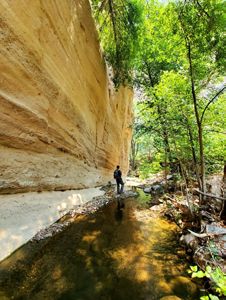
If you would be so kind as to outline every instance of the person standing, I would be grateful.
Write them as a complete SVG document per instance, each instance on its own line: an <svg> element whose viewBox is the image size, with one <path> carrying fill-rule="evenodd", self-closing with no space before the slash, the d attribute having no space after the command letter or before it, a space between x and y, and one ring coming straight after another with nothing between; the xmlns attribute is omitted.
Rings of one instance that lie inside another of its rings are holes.
<svg viewBox="0 0 226 300"><path fill-rule="evenodd" d="M117 193L119 194L123 193L124 183L122 179L122 173L120 169L120 166L117 166L115 171L114 172L114 179L116 180L117 188Z"/></svg>

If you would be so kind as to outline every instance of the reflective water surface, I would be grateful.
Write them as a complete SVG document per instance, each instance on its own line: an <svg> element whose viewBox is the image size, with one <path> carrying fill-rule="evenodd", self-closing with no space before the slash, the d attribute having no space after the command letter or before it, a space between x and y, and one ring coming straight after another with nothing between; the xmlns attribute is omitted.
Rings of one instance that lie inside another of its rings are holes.
<svg viewBox="0 0 226 300"><path fill-rule="evenodd" d="M196 285L190 279L186 273L187 265L184 258L185 254L178 244L178 238L177 227L143 205L146 201L142 197L138 199L130 199L125 201L124 208L119 209L117 203L113 202L108 206L89 216L80 216L66 229L52 238L38 243L30 242L18 250L10 257L0 264L0 299L17 299L80 300L89 299L108 300L131 300L135 299L156 300L199 299Z"/></svg>

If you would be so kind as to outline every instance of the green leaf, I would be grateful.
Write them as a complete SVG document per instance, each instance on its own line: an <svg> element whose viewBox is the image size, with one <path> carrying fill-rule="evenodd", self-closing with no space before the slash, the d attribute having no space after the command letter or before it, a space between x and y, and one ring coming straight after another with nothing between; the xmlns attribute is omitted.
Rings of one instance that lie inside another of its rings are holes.
<svg viewBox="0 0 226 300"><path fill-rule="evenodd" d="M203 296L199 298L201 299L199 300L209 300L209 296Z"/></svg>
<svg viewBox="0 0 226 300"><path fill-rule="evenodd" d="M216 296L211 294L209 294L209 298L212 300L218 300L220 299Z"/></svg>
<svg viewBox="0 0 226 300"><path fill-rule="evenodd" d="M201 278L205 277L205 273L203 271L199 271L197 272L196 272L192 274L192 278L198 277L196 278Z"/></svg>
<svg viewBox="0 0 226 300"><path fill-rule="evenodd" d="M198 267L196 266L190 266L190 268L193 272L197 272L198 271Z"/></svg>

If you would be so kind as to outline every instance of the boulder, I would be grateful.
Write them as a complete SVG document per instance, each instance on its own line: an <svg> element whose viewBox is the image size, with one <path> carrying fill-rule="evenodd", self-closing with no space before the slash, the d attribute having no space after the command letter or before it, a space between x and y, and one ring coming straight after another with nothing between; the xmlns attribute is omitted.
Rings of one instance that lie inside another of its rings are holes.
<svg viewBox="0 0 226 300"><path fill-rule="evenodd" d="M152 189L152 187L147 187L142 190L146 193L151 193Z"/></svg>

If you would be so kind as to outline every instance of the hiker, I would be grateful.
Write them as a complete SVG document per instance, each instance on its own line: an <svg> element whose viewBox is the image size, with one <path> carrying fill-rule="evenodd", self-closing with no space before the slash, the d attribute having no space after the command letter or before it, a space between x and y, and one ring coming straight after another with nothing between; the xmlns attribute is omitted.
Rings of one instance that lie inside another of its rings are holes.
<svg viewBox="0 0 226 300"><path fill-rule="evenodd" d="M117 166L115 171L114 172L114 179L116 180L117 186L117 192L118 194L123 193L124 183L121 176L122 176L122 173L120 169L120 166Z"/></svg>

